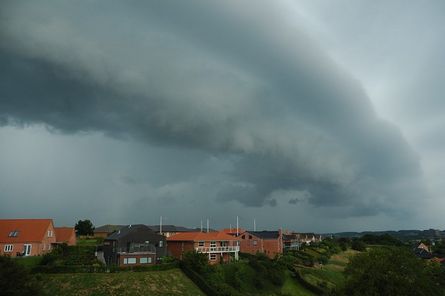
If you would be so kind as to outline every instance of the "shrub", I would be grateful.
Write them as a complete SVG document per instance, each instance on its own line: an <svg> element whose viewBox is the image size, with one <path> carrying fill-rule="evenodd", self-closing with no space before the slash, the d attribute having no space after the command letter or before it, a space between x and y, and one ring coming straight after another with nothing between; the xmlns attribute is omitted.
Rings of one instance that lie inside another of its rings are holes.
<svg viewBox="0 0 445 296"><path fill-rule="evenodd" d="M205 254L196 252L188 252L184 254L183 258L183 262L187 267L200 274L205 274L209 272L210 268L208 261L208 257Z"/></svg>
<svg viewBox="0 0 445 296"><path fill-rule="evenodd" d="M346 278L345 293L348 295L395 295L444 295L445 288L440 281L436 281L433 274L437 274L435 268L427 265L425 261L415 257L411 252L403 248L397 247L388 247L384 248L377 248L357 255L352 258L345 270Z"/></svg>
<svg viewBox="0 0 445 296"><path fill-rule="evenodd" d="M26 268L17 264L14 260L9 257L4 256L0 256L0 294L3 295L13 296L30 295L41 295L41 288L38 282L29 272Z"/></svg>
<svg viewBox="0 0 445 296"><path fill-rule="evenodd" d="M366 250L366 246L364 242L360 240L356 239L352 241L351 246L352 249L358 251L364 251Z"/></svg>

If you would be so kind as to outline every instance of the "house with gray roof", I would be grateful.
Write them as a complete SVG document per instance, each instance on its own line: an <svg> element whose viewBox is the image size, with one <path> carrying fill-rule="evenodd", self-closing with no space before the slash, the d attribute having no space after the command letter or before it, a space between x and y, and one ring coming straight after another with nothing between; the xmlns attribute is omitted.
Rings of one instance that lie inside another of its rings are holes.
<svg viewBox="0 0 445 296"><path fill-rule="evenodd" d="M166 238L162 235L156 233L146 225L137 224L123 227L110 235L104 240L102 249L105 262L108 265L115 265L125 267L131 266L155 264L160 261L160 258L167 255Z"/></svg>

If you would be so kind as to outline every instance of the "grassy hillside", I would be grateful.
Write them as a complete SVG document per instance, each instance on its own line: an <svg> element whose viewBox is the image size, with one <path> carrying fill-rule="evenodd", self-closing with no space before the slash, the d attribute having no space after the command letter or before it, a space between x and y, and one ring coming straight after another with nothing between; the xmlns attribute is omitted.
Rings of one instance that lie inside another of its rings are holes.
<svg viewBox="0 0 445 296"><path fill-rule="evenodd" d="M358 252L353 250L348 250L334 255L329 259L328 264L324 265L317 265L313 267L307 267L301 268L300 272L302 276L305 280L313 285L321 287L330 289L343 286L344 282L344 277L343 273L344 269L349 261L349 258Z"/></svg>
<svg viewBox="0 0 445 296"><path fill-rule="evenodd" d="M300 283L290 276L289 271L287 274L286 272L286 277L283 285L281 289L281 293L282 295L291 296L311 296L316 295L311 292L303 287L302 287Z"/></svg>
<svg viewBox="0 0 445 296"><path fill-rule="evenodd" d="M99 273L54 274L41 274L44 291L44 295L94 295L98 296L103 295L149 295L153 296L172 295L205 295L178 269L164 271L142 272Z"/></svg>

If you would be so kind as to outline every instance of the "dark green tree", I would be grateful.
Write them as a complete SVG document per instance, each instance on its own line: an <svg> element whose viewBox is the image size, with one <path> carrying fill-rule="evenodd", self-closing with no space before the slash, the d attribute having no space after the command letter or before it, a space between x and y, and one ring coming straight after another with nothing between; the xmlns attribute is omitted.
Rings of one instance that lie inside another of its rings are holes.
<svg viewBox="0 0 445 296"><path fill-rule="evenodd" d="M31 275L27 269L22 266L17 264L14 260L9 257L4 256L0 256L0 295L18 296L25 295L41 295L41 288L39 284L35 278Z"/></svg>
<svg viewBox="0 0 445 296"><path fill-rule="evenodd" d="M209 268L210 268L207 255L203 253L193 252L186 252L183 257L183 262L186 266L199 274L203 275L209 272Z"/></svg>
<svg viewBox="0 0 445 296"><path fill-rule="evenodd" d="M77 235L93 235L94 233L94 227L91 221L87 219L85 220L80 220L76 223L75 228Z"/></svg>
<svg viewBox="0 0 445 296"><path fill-rule="evenodd" d="M431 296L438 295L445 295L445 289L435 275L439 274L439 267L429 265L424 261L414 256L409 250L398 247L388 247L384 248L376 248L364 253L359 254L352 258L345 270L346 279L345 290L345 295L358 295L362 296L371 295L391 295L395 296L402 295L406 296L415 295L427 295Z"/></svg>
<svg viewBox="0 0 445 296"><path fill-rule="evenodd" d="M359 251L365 251L366 249L366 244L362 241L358 239L354 239L351 244L351 248L354 250Z"/></svg>

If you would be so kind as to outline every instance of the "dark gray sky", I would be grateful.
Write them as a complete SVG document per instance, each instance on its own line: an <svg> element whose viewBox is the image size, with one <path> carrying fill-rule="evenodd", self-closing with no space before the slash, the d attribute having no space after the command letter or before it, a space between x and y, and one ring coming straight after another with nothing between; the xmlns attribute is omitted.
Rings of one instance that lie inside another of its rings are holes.
<svg viewBox="0 0 445 296"><path fill-rule="evenodd" d="M0 14L0 217L54 217L57 224L71 224L79 219L90 218L95 224L116 223L157 223L160 215L165 216L165 223L195 226L210 216L212 227L228 227L239 214L243 227L250 227L255 217L259 228L283 227L300 231L331 231L445 227L441 218L445 157L443 81L445 66L444 48L445 6L442 1L313 1L187 1L86 1L83 5L69 1L1 1Z"/></svg>

